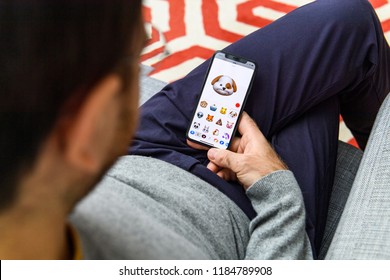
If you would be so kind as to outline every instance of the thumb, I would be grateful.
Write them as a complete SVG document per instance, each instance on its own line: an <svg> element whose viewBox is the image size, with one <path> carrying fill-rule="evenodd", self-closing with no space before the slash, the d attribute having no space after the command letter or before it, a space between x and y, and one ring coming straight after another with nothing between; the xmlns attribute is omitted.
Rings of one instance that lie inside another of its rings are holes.
<svg viewBox="0 0 390 280"><path fill-rule="evenodd" d="M215 164L222 168L227 168L233 171L233 172L237 172L236 167L237 169L237 158L239 155L231 151L212 148L208 151L207 155L209 160Z"/></svg>

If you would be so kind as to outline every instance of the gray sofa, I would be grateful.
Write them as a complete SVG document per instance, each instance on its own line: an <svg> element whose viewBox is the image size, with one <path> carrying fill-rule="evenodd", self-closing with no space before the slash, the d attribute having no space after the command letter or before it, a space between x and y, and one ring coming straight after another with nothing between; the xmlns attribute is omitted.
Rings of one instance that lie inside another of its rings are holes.
<svg viewBox="0 0 390 280"><path fill-rule="evenodd" d="M342 142L339 143L335 181L330 203L327 224L319 257L321 259L390 259L390 117L390 100L388 96L382 106L373 129L365 153L352 146ZM147 73L153 69L142 65L141 78L141 92L140 105L165 86L164 82L148 77Z"/></svg>
<svg viewBox="0 0 390 280"><path fill-rule="evenodd" d="M333 205L343 206L345 198L346 202L343 212L341 206L339 211L341 216L337 226L337 219L328 222L333 225L335 232L325 259L390 259L390 117L390 97L388 96L382 105L373 128L365 151L363 155L355 177L350 188L349 183L344 186L343 182L345 178L350 176L349 172L356 168L351 165L357 165L357 160L347 158L344 164L340 164L333 197ZM349 189L351 189L349 195L345 196ZM334 214L332 213L330 219L333 219ZM331 209L330 212L335 211Z"/></svg>

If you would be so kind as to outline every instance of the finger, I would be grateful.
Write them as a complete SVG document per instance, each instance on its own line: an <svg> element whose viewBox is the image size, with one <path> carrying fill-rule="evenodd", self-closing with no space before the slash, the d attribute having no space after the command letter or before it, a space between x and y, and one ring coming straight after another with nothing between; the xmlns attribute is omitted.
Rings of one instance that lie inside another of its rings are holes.
<svg viewBox="0 0 390 280"><path fill-rule="evenodd" d="M187 139L187 145L191 147L192 148L199 150L207 150L210 148L203 145L196 143L193 142Z"/></svg>
<svg viewBox="0 0 390 280"><path fill-rule="evenodd" d="M235 153L228 150L224 150L212 148L208 151L207 155L210 161L214 163L214 164L223 168L227 168L232 170L233 172L237 172L237 166L238 158L240 155Z"/></svg>
<svg viewBox="0 0 390 280"><path fill-rule="evenodd" d="M223 169L217 173L217 175L226 181L237 181L237 177L236 177L235 173L230 170L226 169Z"/></svg>
<svg viewBox="0 0 390 280"><path fill-rule="evenodd" d="M207 166L208 169L215 173L219 172L221 169L222 168L212 162L209 162Z"/></svg>

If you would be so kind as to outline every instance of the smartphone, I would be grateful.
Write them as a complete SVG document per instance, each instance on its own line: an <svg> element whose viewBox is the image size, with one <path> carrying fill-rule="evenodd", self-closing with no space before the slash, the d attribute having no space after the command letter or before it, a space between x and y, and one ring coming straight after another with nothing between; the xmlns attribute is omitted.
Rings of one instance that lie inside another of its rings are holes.
<svg viewBox="0 0 390 280"><path fill-rule="evenodd" d="M201 93L192 117L187 133L187 138L192 141L209 147L213 147L223 149L228 149L237 129L238 123L253 82L256 69L256 63L247 59L221 51L217 51L214 55L212 59L202 86Z"/></svg>

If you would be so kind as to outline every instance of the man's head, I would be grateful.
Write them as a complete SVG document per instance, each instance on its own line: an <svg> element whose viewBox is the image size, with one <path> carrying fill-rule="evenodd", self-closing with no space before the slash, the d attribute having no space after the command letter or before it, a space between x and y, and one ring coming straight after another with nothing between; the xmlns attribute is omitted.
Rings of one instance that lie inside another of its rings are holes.
<svg viewBox="0 0 390 280"><path fill-rule="evenodd" d="M138 100L138 58L145 40L141 12L141 1L133 0L0 0L0 212L10 208L21 200L28 204L23 196L27 193L31 193L38 197L46 192L57 192L60 199L67 200L70 205L86 194L99 177L125 149L135 129ZM42 186L51 181L52 189Z"/></svg>

